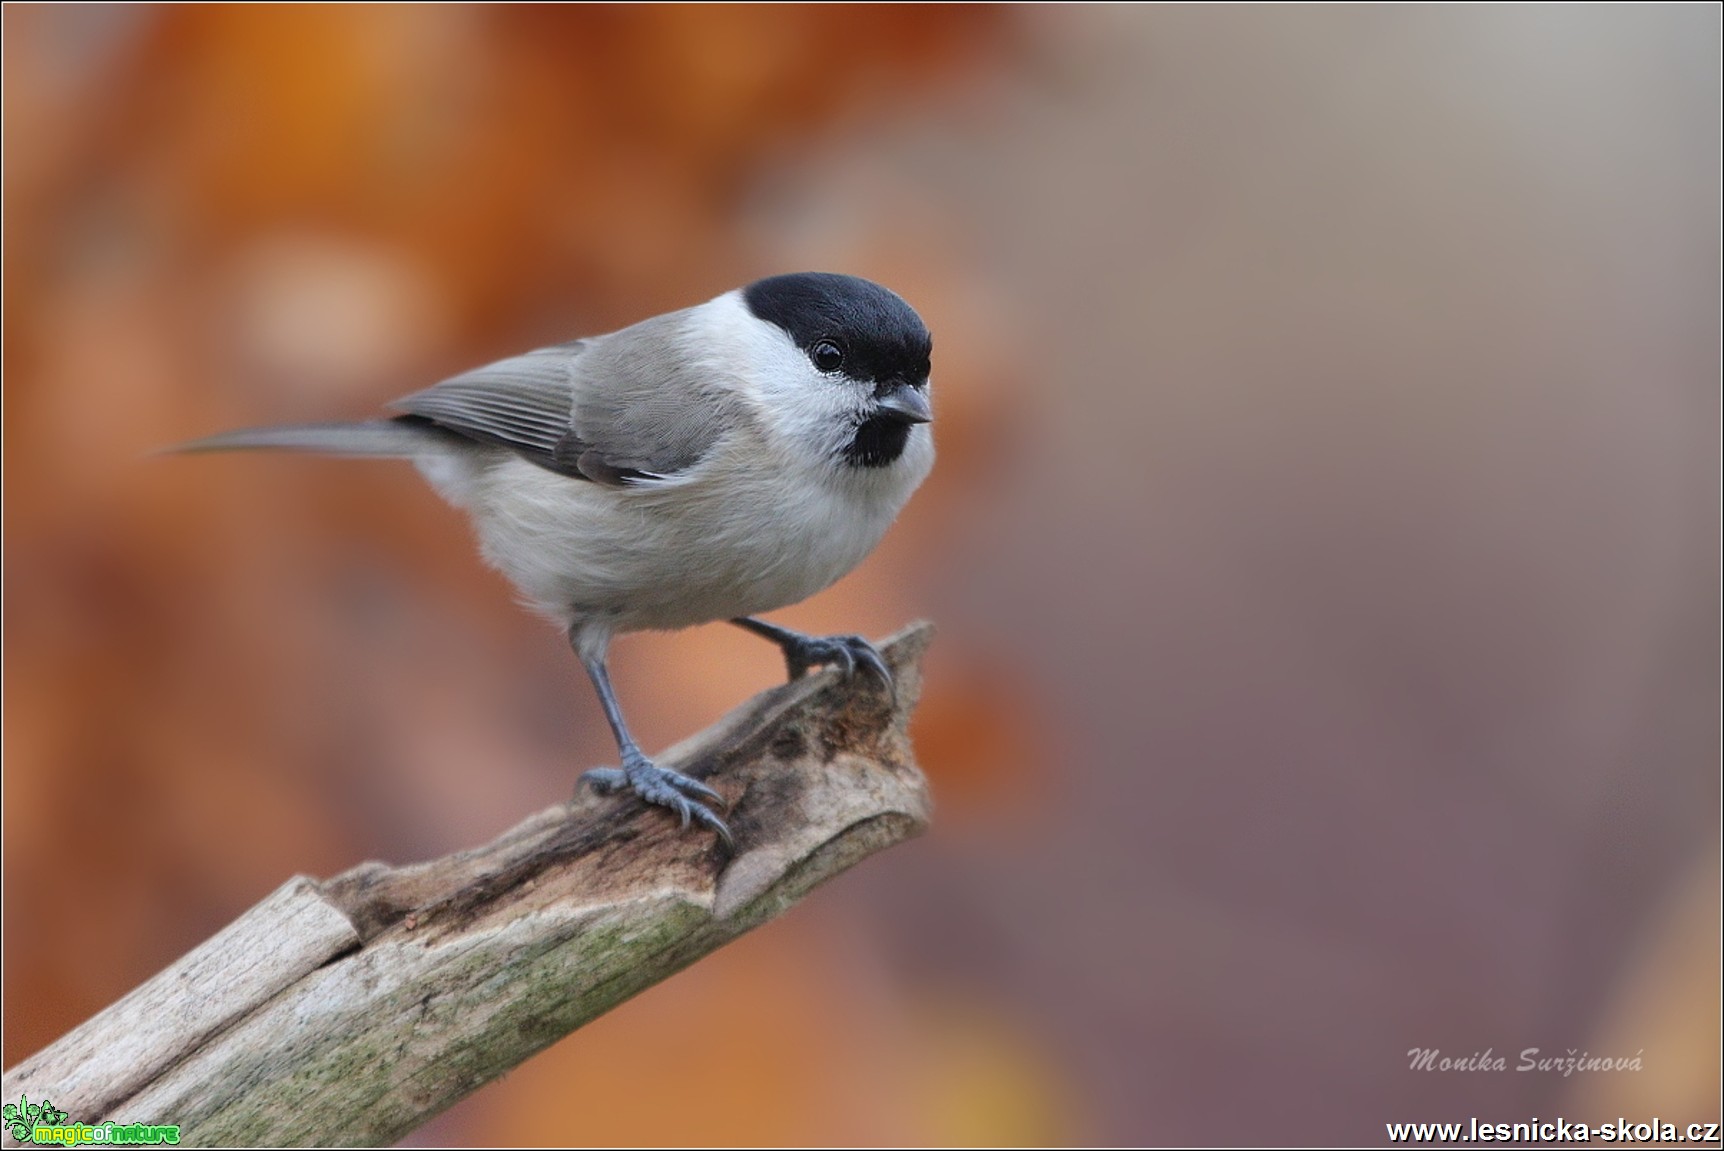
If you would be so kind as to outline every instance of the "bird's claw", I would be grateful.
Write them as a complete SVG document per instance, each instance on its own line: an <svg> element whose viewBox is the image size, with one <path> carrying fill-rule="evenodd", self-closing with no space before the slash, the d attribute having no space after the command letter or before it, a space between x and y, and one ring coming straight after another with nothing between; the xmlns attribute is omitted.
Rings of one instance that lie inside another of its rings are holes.
<svg viewBox="0 0 1724 1151"><path fill-rule="evenodd" d="M835 666L841 670L845 678L853 678L859 667L875 677L890 692L894 687L892 673L878 650L861 635L840 635L827 637L801 636L782 644L790 679L795 680L804 677L810 668L817 665Z"/></svg>
<svg viewBox="0 0 1724 1151"><path fill-rule="evenodd" d="M582 774L581 779L603 795L628 788L645 802L668 808L679 815L682 827L687 828L691 820L717 833L727 849L734 850L734 839L726 824L702 803L722 803L722 796L706 784L682 773L653 764L643 756L626 756L623 767L594 768Z"/></svg>
<svg viewBox="0 0 1724 1151"><path fill-rule="evenodd" d="M578 783L584 783L592 787L594 791L602 795L608 795L629 786L626 775L620 768L591 768L579 777Z"/></svg>

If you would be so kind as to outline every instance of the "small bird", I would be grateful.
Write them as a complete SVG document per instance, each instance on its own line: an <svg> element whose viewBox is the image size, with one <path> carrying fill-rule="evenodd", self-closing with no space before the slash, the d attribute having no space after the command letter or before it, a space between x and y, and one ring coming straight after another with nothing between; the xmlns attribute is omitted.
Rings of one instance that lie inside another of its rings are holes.
<svg viewBox="0 0 1724 1151"><path fill-rule="evenodd" d="M870 553L933 465L929 331L901 297L869 280L829 272L776 275L617 331L528 352L445 380L392 403L398 415L366 422L289 425L233 431L185 444L175 450L290 449L351 456L410 458L437 492L470 515L484 559L511 580L530 606L562 627L593 683L619 748L620 766L591 769L581 777L603 793L624 789L711 829L733 850L730 829L711 808L721 796L693 777L653 764L631 736L607 673L607 651L615 635L726 620L780 646L793 680L815 665L836 665L848 676L863 668L890 687L891 674L877 650L860 636L811 637L756 618L829 587Z"/></svg>

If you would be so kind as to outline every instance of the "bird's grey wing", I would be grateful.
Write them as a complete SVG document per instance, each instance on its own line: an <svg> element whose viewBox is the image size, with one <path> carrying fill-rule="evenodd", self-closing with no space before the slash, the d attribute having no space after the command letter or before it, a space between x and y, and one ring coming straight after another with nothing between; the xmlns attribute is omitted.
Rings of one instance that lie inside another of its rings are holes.
<svg viewBox="0 0 1724 1151"><path fill-rule="evenodd" d="M672 480L692 467L710 452L723 434L746 417L734 389L726 384L725 372L711 363L692 327L689 310L655 317L596 340L571 366L573 395L571 432L557 450L560 459L572 460L583 475L603 483L622 484Z"/></svg>
<svg viewBox="0 0 1724 1151"><path fill-rule="evenodd" d="M602 337L537 350L457 376L395 402L407 420L425 421L478 441L502 446L553 472L617 487L671 480L703 458L724 431L741 417L732 391L723 387L689 335L687 311L656 317Z"/></svg>
<svg viewBox="0 0 1724 1151"><path fill-rule="evenodd" d="M572 366L590 345L587 341L575 341L515 356L454 377L393 402L390 406L405 413L401 421L429 423L476 441L502 446L545 468L577 478L588 478L575 465L579 453L558 452L572 432L573 390Z"/></svg>

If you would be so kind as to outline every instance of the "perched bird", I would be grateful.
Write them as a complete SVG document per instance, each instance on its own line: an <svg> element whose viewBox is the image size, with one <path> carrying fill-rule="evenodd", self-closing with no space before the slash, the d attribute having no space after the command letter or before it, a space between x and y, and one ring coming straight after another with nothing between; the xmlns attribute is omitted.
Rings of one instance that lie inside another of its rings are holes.
<svg viewBox="0 0 1724 1151"><path fill-rule="evenodd" d="M652 763L629 733L606 670L609 643L619 633L727 620L780 646L793 680L817 664L868 670L890 686L890 673L878 652L861 636L811 637L753 617L810 597L842 577L873 549L934 463L929 388L931 337L917 313L895 293L862 278L826 273L778 275L614 332L528 352L445 380L390 405L401 414L368 422L278 426L228 432L181 446L183 451L271 448L411 459L441 495L470 514L484 558L512 581L532 607L561 626L593 682L619 747L620 767L591 769L582 777L603 792L624 789L712 829L733 848L730 830L708 805L722 798L699 780Z"/></svg>

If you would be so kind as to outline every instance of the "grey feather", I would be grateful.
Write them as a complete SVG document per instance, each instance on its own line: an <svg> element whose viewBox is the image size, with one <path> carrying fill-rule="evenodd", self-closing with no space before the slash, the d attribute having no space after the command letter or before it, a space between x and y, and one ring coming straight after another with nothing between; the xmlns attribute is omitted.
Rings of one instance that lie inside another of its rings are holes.
<svg viewBox="0 0 1724 1151"><path fill-rule="evenodd" d="M700 356L688 354L690 314L686 311L653 318L607 336L543 348L475 369L394 401L390 406L404 414L393 419L363 423L301 425L241 430L182 445L178 452L275 448L357 456L407 457L457 438L502 447L549 471L614 487L671 477L692 467L712 448L724 429L742 419L734 392Z"/></svg>
<svg viewBox="0 0 1724 1151"><path fill-rule="evenodd" d="M392 420L354 423L326 423L274 426L231 431L175 446L167 452L188 453L256 449L298 450L345 456L392 458L412 457L437 444L447 442L447 438L433 429Z"/></svg>
<svg viewBox="0 0 1724 1151"><path fill-rule="evenodd" d="M500 445L553 472L615 486L672 476L696 464L712 446L736 408L731 390L711 380L710 367L684 349L689 316L686 311L650 319L607 336L545 348L470 371L398 400L392 406L408 415L478 441Z"/></svg>
<svg viewBox="0 0 1724 1151"><path fill-rule="evenodd" d="M734 388L694 346L688 311L652 318L598 340L572 366L572 436L557 448L560 456L576 460L583 473L602 482L671 476L689 469L708 453L725 429L742 420Z"/></svg>
<svg viewBox="0 0 1724 1151"><path fill-rule="evenodd" d="M587 345L586 340L529 352L459 375L393 402L391 407L469 438L505 447L544 467L565 474L575 474L573 460L558 459L557 447L571 432L572 392L570 367Z"/></svg>

